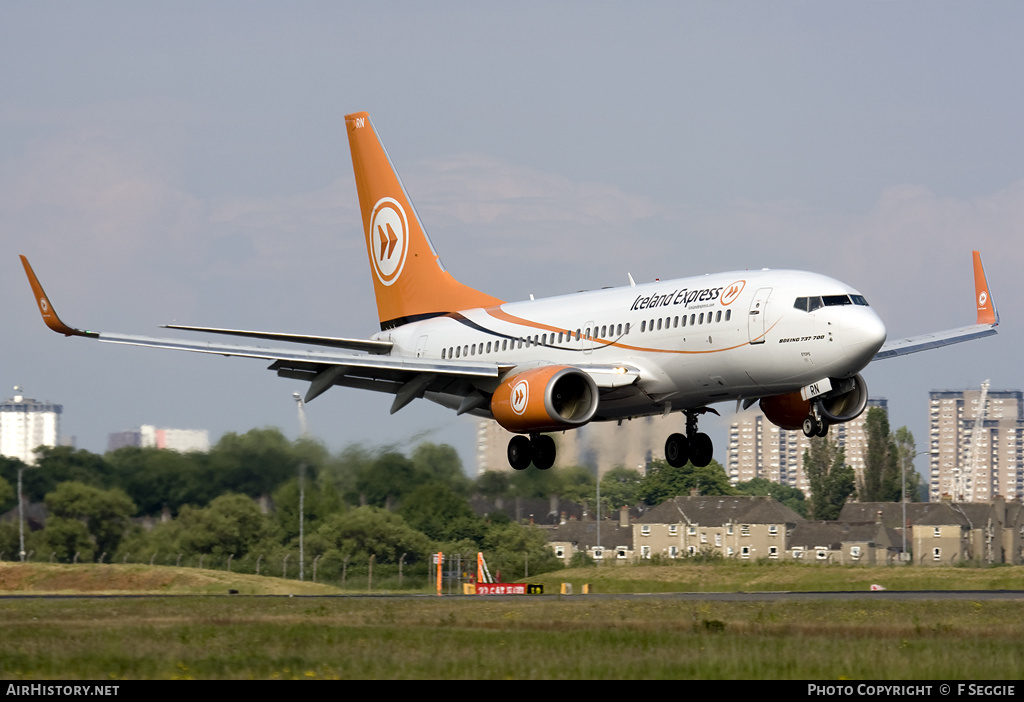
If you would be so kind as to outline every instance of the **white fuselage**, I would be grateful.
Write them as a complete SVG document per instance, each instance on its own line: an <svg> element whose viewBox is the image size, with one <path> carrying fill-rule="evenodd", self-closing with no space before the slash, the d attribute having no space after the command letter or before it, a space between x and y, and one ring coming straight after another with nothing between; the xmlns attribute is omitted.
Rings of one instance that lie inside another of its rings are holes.
<svg viewBox="0 0 1024 702"><path fill-rule="evenodd" d="M391 355L498 364L511 375L532 367L562 364L590 368L622 366L635 373L628 387L603 387L597 419L613 419L687 409L738 398L756 398L791 392L823 378L847 378L866 367L885 340L885 326L856 290L834 279L810 272L761 270L721 273L505 304L412 323L375 335L395 343ZM426 397L447 406L458 406L458 394L430 393Z"/></svg>

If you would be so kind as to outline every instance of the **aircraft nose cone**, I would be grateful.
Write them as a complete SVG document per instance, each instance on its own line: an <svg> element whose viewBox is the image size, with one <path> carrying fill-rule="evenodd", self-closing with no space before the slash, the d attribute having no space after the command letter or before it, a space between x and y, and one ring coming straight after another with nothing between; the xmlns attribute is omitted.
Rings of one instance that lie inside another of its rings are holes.
<svg viewBox="0 0 1024 702"><path fill-rule="evenodd" d="M883 322L873 310L863 308L850 310L851 314L841 329L843 346L849 360L862 367L867 365L874 357L885 341L886 337L886 330Z"/></svg>

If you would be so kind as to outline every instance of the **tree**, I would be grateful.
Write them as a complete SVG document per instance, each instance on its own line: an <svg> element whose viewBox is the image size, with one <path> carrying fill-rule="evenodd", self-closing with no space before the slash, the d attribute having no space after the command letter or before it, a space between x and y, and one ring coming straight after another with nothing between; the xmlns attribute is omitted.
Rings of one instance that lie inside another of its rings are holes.
<svg viewBox="0 0 1024 702"><path fill-rule="evenodd" d="M901 497L901 481L898 452L894 438L891 434L886 410L879 407L872 407L868 410L864 425L864 429L867 441L862 482L858 493L861 502L898 502Z"/></svg>
<svg viewBox="0 0 1024 702"><path fill-rule="evenodd" d="M894 438L901 474L905 479L905 493L908 500L915 502L919 500L919 492L921 481L920 474L914 469L913 460L917 454L914 436L904 425L896 431Z"/></svg>
<svg viewBox="0 0 1024 702"><path fill-rule="evenodd" d="M81 520L59 517L49 517L45 528L38 537L37 545L39 550L39 556L46 558L52 557L60 562L73 562L77 554L78 561L87 562L91 561L95 558L94 546L87 527Z"/></svg>
<svg viewBox="0 0 1024 702"><path fill-rule="evenodd" d="M609 509L617 509L622 507L635 505L639 500L639 492L644 477L638 470L621 467L610 469L601 480L601 499Z"/></svg>
<svg viewBox="0 0 1024 702"><path fill-rule="evenodd" d="M433 480L445 483L453 490L463 495L468 495L472 484L469 478L465 475L461 461L457 451L451 445L426 442L418 445L413 452L411 459L415 469Z"/></svg>
<svg viewBox="0 0 1024 702"><path fill-rule="evenodd" d="M650 505L655 505L677 496L685 496L696 490L699 495L731 495L735 493L721 465L714 460L705 467L695 467L691 462L679 468L673 467L663 460L655 460L649 464L647 473L639 488L638 495L643 502Z"/></svg>
<svg viewBox="0 0 1024 702"><path fill-rule="evenodd" d="M54 491L45 495L45 503L52 516L60 520L77 520L85 525L86 530L94 542L97 552L110 555L115 552L129 525L129 519L136 511L135 505L124 491L118 488L104 490L75 481L59 483ZM66 525L58 521L64 530L70 534ZM49 522L46 528L50 528Z"/></svg>
<svg viewBox="0 0 1024 702"><path fill-rule="evenodd" d="M238 494L225 494L214 499L207 508L198 509L186 506L181 509L177 522L179 528L177 546L182 552L241 557L252 549L269 534L269 521L250 497Z"/></svg>
<svg viewBox="0 0 1024 702"><path fill-rule="evenodd" d="M230 491L256 497L271 494L276 487L297 474L297 468L301 460L286 437L276 428L252 429L243 435L230 432L222 437L206 456L208 479L218 494Z"/></svg>
<svg viewBox="0 0 1024 702"><path fill-rule="evenodd" d="M803 456L804 470L809 480L811 493L811 516L817 520L837 520L842 506L855 491L853 469L846 465L844 451L827 437L811 437L809 445Z"/></svg>
<svg viewBox="0 0 1024 702"><path fill-rule="evenodd" d="M483 524L475 515L466 499L446 483L434 481L421 485L405 496L398 513L410 527L422 533L434 541L453 541L468 539L479 542L483 532Z"/></svg>
<svg viewBox="0 0 1024 702"><path fill-rule="evenodd" d="M500 497L504 497L509 495L511 490L511 485L508 473L489 470L479 475L474 483L474 491L478 494L487 499L493 501Z"/></svg>
<svg viewBox="0 0 1024 702"><path fill-rule="evenodd" d="M103 488L110 487L111 468L102 456L86 451L65 446L49 447L40 446L35 450L38 458L33 470L24 471L23 487L29 501L41 501L47 493L51 492L62 482L77 482L87 485Z"/></svg>
<svg viewBox="0 0 1024 702"><path fill-rule="evenodd" d="M111 481L126 492L137 505L140 514L149 515L159 514L165 507L175 514L183 505L204 506L219 494L218 486L210 479L208 461L204 455L197 453L182 453L150 447L124 447L104 455L111 468Z"/></svg>
<svg viewBox="0 0 1024 702"><path fill-rule="evenodd" d="M341 558L348 556L353 562L365 562L371 554L381 563L397 563L402 555L406 553L406 562L410 563L423 558L430 552L430 543L426 536L412 528L398 515L373 506L364 506L342 514L331 515L317 531L313 538L309 539L310 552L326 554L333 551L333 556Z"/></svg>
<svg viewBox="0 0 1024 702"><path fill-rule="evenodd" d="M4 512L17 505L15 498L15 488L6 480L0 475L0 512Z"/></svg>
<svg viewBox="0 0 1024 702"><path fill-rule="evenodd" d="M802 491L797 488L773 482L761 477L757 477L747 481L738 483L734 486L738 494L754 496L769 496L792 509L803 517L808 517L808 503Z"/></svg>
<svg viewBox="0 0 1024 702"><path fill-rule="evenodd" d="M560 484L557 489L557 494L563 499L578 503L587 502L592 504L596 498L596 481L594 475L586 468L579 466L572 466L553 469Z"/></svg>
<svg viewBox="0 0 1024 702"><path fill-rule="evenodd" d="M393 451L388 451L378 455L372 463L360 465L357 472L354 487L357 494L358 504L387 508L394 506L400 501L403 495L429 480L429 476L425 473L417 470L412 461L400 453Z"/></svg>

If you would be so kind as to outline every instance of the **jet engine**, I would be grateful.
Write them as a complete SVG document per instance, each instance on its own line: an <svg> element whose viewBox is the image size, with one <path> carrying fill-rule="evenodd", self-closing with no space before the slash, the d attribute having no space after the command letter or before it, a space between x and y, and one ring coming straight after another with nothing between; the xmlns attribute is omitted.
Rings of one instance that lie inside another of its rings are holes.
<svg viewBox="0 0 1024 702"><path fill-rule="evenodd" d="M760 399L760 408L772 423L786 430L806 429L805 420L809 418L815 419L815 408L821 422L826 425L848 422L859 416L867 406L868 392L866 384L859 373L852 378L844 379L830 378L833 389L824 395L808 400L803 399L799 391Z"/></svg>
<svg viewBox="0 0 1024 702"><path fill-rule="evenodd" d="M506 430L517 433L534 433L556 431L580 426L588 422L596 412L598 404L598 390L595 382L588 374L572 366L546 366L525 371L504 380L493 394L490 409L495 420Z"/></svg>

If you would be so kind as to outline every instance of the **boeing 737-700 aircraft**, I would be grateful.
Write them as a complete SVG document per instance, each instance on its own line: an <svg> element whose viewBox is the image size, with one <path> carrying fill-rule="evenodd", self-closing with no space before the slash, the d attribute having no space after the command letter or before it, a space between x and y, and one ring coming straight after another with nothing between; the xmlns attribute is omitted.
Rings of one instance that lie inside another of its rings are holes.
<svg viewBox="0 0 1024 702"><path fill-rule="evenodd" d="M886 343L885 326L858 290L821 274L788 270L727 272L519 302L508 303L457 282L444 268L366 112L345 116L381 331L367 340L176 325L167 328L229 335L289 344L295 348L264 348L101 333L71 328L59 320L26 258L21 258L46 325L59 333L115 343L264 359L279 376L308 381L307 402L336 385L394 394L392 413L423 397L456 411L491 418L515 435L507 447L512 468L549 468L555 462L555 443L549 434L591 423L682 411L686 417L686 431L666 438L665 455L670 465L708 465L714 453L710 437L698 431L698 418L715 403L732 400L746 408L757 402L770 421L785 429L801 429L808 435L825 436L830 425L854 420L864 409L869 395L860 371L872 361L995 334L998 319L978 252L973 252L978 321L968 327Z"/></svg>

